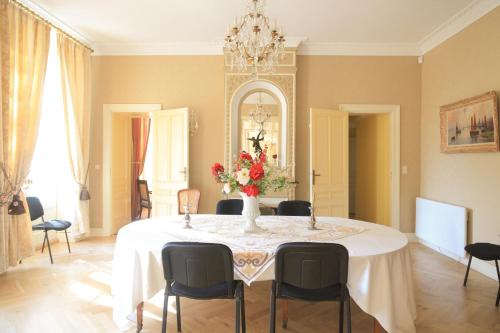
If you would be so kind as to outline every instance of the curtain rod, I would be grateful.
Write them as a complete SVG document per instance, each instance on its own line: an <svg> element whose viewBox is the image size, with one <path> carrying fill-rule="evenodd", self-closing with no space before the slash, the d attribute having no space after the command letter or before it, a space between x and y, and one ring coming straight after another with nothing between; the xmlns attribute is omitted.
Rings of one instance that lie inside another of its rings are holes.
<svg viewBox="0 0 500 333"><path fill-rule="evenodd" d="M20 2L16 0L7 0L10 2L14 5L48 25L76 43L88 49L92 52L94 52L94 50L90 47L68 33L40 15Z"/></svg>

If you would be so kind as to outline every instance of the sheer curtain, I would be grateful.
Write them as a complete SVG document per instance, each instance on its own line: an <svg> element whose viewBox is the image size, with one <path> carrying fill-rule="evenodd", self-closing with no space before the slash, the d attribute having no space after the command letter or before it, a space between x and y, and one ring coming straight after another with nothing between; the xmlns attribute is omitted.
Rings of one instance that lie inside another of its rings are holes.
<svg viewBox="0 0 500 333"><path fill-rule="evenodd" d="M72 218L71 237L76 240L88 236L90 230L89 221L89 203L90 195L87 189L88 184L90 137L90 74L91 50L58 33L57 38L57 46L60 63L62 91L64 110L65 127L70 167L75 183L74 189L70 199L74 208L74 214Z"/></svg>
<svg viewBox="0 0 500 333"><path fill-rule="evenodd" d="M28 212L21 215L8 215L7 210L8 201L11 195L21 191L21 187L29 171L37 136L40 114L41 98L43 90L50 40L50 27L6 0L0 0L0 48L1 76L0 165L5 173L0 177L0 238L0 273L6 271L9 266L16 265L20 260L33 254L31 224ZM22 193L20 193L27 211L27 206Z"/></svg>

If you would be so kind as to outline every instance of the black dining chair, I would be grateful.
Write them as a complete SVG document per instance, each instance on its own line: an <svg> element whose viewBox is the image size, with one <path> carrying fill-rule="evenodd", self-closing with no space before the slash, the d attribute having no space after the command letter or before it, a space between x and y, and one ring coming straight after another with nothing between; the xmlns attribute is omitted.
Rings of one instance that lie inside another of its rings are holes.
<svg viewBox="0 0 500 333"><path fill-rule="evenodd" d="M180 297L205 300L210 299L236 299L235 333L240 333L240 319L243 333L246 332L244 297L244 286L242 281L234 281L233 255L231 249L225 245L209 243L185 242L171 242L164 245L162 252L162 259L164 275L166 282L163 313L162 333L166 333L169 296L176 296L177 331L181 332L181 326Z"/></svg>
<svg viewBox="0 0 500 333"><path fill-rule="evenodd" d="M275 333L276 309L276 299L296 299L310 301L340 301L339 326L339 332L343 332L345 315L347 321L347 332L351 332L350 297L347 285L349 255L346 248L340 244L326 243L295 242L282 244L277 248L275 263L275 279L272 284L270 311L270 332Z"/></svg>
<svg viewBox="0 0 500 333"><path fill-rule="evenodd" d="M497 308L499 306L500 298L500 271L499 267L498 260L500 260L500 245L488 243L476 243L472 244L465 245L465 250L469 255L469 259L467 268L463 284L464 288L467 283L469 272L473 256L474 257L486 261L490 261L494 260L496 265L497 274L499 283L499 288L497 293L496 304Z"/></svg>
<svg viewBox="0 0 500 333"><path fill-rule="evenodd" d="M310 209L311 205L308 201L294 200L287 201L283 201L279 203L277 210L277 215L286 216L310 216L311 214Z"/></svg>
<svg viewBox="0 0 500 333"><path fill-rule="evenodd" d="M53 264L53 258L52 256L49 238L47 232L52 230L55 231L64 231L66 238L69 254L71 251L67 233L67 229L71 226L70 222L62 220L56 220L44 221L44 210L42 205L40 201L37 197L27 197L26 200L27 200L29 212L31 221L34 221L40 218L42 219L42 223L31 226L33 231L44 231L44 238L41 252L43 253L46 241L48 247L51 264Z"/></svg>
<svg viewBox="0 0 500 333"><path fill-rule="evenodd" d="M242 214L243 206L243 200L239 199L228 199L226 200L221 200L217 203L216 210L216 214L219 215L240 215Z"/></svg>

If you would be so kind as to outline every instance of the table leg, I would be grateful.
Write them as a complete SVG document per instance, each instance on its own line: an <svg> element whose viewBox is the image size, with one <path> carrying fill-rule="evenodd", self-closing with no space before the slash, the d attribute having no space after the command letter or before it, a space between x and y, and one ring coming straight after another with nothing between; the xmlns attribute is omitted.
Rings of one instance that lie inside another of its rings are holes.
<svg viewBox="0 0 500 333"><path fill-rule="evenodd" d="M144 302L142 302L137 305L137 328L136 332L139 333L140 333L143 327L143 316Z"/></svg>
<svg viewBox="0 0 500 333"><path fill-rule="evenodd" d="M386 331L384 329L377 320L377 319L374 318L374 327L373 332L376 333L386 333Z"/></svg>
<svg viewBox="0 0 500 333"><path fill-rule="evenodd" d="M285 329L287 328L288 318L288 299L287 301L286 299L282 301L282 328Z"/></svg>

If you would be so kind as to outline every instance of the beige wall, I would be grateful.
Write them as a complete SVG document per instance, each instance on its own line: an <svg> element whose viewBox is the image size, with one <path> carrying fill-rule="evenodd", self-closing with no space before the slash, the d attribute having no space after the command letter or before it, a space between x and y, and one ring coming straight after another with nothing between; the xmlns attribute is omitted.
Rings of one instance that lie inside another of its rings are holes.
<svg viewBox="0 0 500 333"><path fill-rule="evenodd" d="M211 165L217 161L223 162L224 118L224 72L222 56L125 56L103 57L93 57L93 115L91 164L102 164L102 103L162 103L164 108L187 106L196 111L199 117L199 131L191 140L191 185L202 190L200 212L214 212L216 201L220 199L219 187L215 186L209 171ZM308 199L309 195L308 159L309 155L308 118L309 107L337 108L341 103L401 104L401 165L408 165L408 175L401 178L401 230L407 232L414 231L414 201L419 192L420 101L421 71L415 57L371 57L299 56L297 78L297 167L297 198ZM91 227L100 227L102 223L101 170L93 169L91 175L91 187L93 198L91 204Z"/></svg>
<svg viewBox="0 0 500 333"><path fill-rule="evenodd" d="M414 232L415 198L419 194L420 160L419 156L420 148L420 104L421 70L415 57L361 57L339 56L298 56L297 85L297 179L300 183L297 192L298 198L307 199L309 186L308 155L309 157L308 116L310 107L327 108L338 108L338 104L396 104L401 105L401 166L408 165L408 175L401 175L400 214L400 223L402 232Z"/></svg>
<svg viewBox="0 0 500 333"><path fill-rule="evenodd" d="M357 120L356 133L356 190L355 209L356 219L387 225L391 225L391 175L390 171L391 165L390 155L391 137L390 116L387 114L378 114L361 117Z"/></svg>
<svg viewBox="0 0 500 333"><path fill-rule="evenodd" d="M500 204L499 200L500 178L500 153L446 154L440 154L440 142L439 107L443 105L493 90L500 92L500 8L498 8L425 55L422 73L421 179L421 193L423 197L464 206L470 209L472 220L469 230L470 242L484 241L496 243L500 242Z"/></svg>

